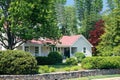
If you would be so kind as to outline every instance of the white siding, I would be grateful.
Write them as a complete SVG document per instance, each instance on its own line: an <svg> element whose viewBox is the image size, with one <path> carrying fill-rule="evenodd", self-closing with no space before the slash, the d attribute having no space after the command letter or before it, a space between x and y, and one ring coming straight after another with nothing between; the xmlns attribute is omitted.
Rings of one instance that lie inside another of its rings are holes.
<svg viewBox="0 0 120 80"><path fill-rule="evenodd" d="M92 56L92 48L90 44L85 40L83 40L85 39L81 37L71 46L73 47L77 47L77 52L83 52L83 48L86 47L86 51L85 56Z"/></svg>
<svg viewBox="0 0 120 80"><path fill-rule="evenodd" d="M24 48L22 47L28 46L29 48L29 52L32 53L33 56L35 56L35 47L39 47L39 52L38 56L41 56L41 45L36 44L32 44L26 43L22 45L17 48L19 50L23 50Z"/></svg>

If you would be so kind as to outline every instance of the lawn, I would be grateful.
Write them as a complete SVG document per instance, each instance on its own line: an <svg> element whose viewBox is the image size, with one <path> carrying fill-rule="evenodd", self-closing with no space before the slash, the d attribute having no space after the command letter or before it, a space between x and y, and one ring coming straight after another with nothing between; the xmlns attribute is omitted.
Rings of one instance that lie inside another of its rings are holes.
<svg viewBox="0 0 120 80"><path fill-rule="evenodd" d="M56 72L60 72L69 71L73 71L82 70L81 66L77 65L70 65L61 64L57 65L39 65L39 73L43 73Z"/></svg>
<svg viewBox="0 0 120 80"><path fill-rule="evenodd" d="M120 74L116 74L112 75L105 75L93 76L84 77L71 79L65 79L68 80L87 80L98 79L107 78L120 77Z"/></svg>

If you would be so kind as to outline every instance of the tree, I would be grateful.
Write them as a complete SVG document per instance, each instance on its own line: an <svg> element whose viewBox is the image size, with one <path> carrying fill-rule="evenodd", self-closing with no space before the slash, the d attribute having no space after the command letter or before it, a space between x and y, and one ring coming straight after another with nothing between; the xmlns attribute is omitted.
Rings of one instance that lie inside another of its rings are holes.
<svg viewBox="0 0 120 80"><path fill-rule="evenodd" d="M76 14L75 7L73 6L65 6L66 0L58 0L56 4L56 11L57 17L58 25L61 31L62 35L70 35L78 33L77 32L76 19Z"/></svg>
<svg viewBox="0 0 120 80"><path fill-rule="evenodd" d="M35 0L1 0L0 3L0 37L1 45L7 49L14 49L19 46L23 43L34 38L45 37L49 38L56 39L59 37L59 31L57 27L56 17L52 17L55 16L56 16L55 13L55 5L54 7L55 1L53 0L46 1L42 0L38 0L34 1Z"/></svg>
<svg viewBox="0 0 120 80"><path fill-rule="evenodd" d="M101 37L101 41L97 48L100 53L100 55L105 56L114 56L112 55L116 56L114 55L120 55L120 48L119 50L120 46L120 30L119 32L120 28L120 1L118 0L114 0L114 3L116 7L112 10L112 11L107 17L105 20L106 20L105 31L105 32ZM112 17L109 17L110 16Z"/></svg>
<svg viewBox="0 0 120 80"><path fill-rule="evenodd" d="M65 6L65 12L64 13L65 21L64 21L66 25L65 29L66 27L67 33L65 34L70 35L77 34L78 32L76 23L77 23L76 17L76 13L75 8L74 6Z"/></svg>
<svg viewBox="0 0 120 80"><path fill-rule="evenodd" d="M89 39L90 43L94 46L93 49L93 54L96 55L97 55L96 51L96 47L101 40L100 37L104 32L104 26L105 28L104 23L104 21L102 20L98 20L100 21L97 21L94 27L94 30L91 30L89 34L90 34L90 38Z"/></svg>
<svg viewBox="0 0 120 80"><path fill-rule="evenodd" d="M77 9L77 14L79 22L80 29L80 33L82 33L88 40L89 37L89 33L91 29L92 31L93 27L93 26L97 20L99 20L101 16L99 15L101 14L99 14L102 9L103 5L103 4L102 0L75 0L75 4Z"/></svg>
<svg viewBox="0 0 120 80"><path fill-rule="evenodd" d="M64 16L65 7L64 6L66 2L66 0L57 0L55 5L55 9L57 16L58 27L61 29L61 34L63 34L63 35L67 33L67 31L65 27L66 27L65 20L65 14Z"/></svg>

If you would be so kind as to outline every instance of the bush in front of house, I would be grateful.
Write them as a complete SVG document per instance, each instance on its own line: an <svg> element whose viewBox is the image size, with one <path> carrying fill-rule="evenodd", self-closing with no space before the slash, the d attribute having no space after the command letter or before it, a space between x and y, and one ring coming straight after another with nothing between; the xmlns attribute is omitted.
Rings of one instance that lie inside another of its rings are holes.
<svg viewBox="0 0 120 80"><path fill-rule="evenodd" d="M78 63L82 63L81 62L85 57L84 53L80 52L76 52L75 55L75 56L77 59Z"/></svg>
<svg viewBox="0 0 120 80"><path fill-rule="evenodd" d="M62 63L62 56L59 52L53 51L55 52L50 52L48 55L49 63L51 64L55 64Z"/></svg>
<svg viewBox="0 0 120 80"><path fill-rule="evenodd" d="M82 63L82 67L86 69L119 69L120 67L120 56L113 56L109 57L88 57L84 59L83 59Z"/></svg>
<svg viewBox="0 0 120 80"><path fill-rule="evenodd" d="M46 65L50 64L49 61L48 57L44 56L37 56L36 58L38 66L39 65Z"/></svg>
<svg viewBox="0 0 120 80"><path fill-rule="evenodd" d="M75 58L71 57L72 58L67 58L65 64L70 65L77 65L77 60Z"/></svg>
<svg viewBox="0 0 120 80"><path fill-rule="evenodd" d="M36 58L38 66L39 65L50 65L60 63L62 63L62 55L58 52L50 52L47 57L45 56L37 56Z"/></svg>
<svg viewBox="0 0 120 80"><path fill-rule="evenodd" d="M8 50L6 51L1 51L0 54L0 74L32 74L37 73L38 70L37 65L37 61L36 60L30 53L22 51L16 50Z"/></svg>

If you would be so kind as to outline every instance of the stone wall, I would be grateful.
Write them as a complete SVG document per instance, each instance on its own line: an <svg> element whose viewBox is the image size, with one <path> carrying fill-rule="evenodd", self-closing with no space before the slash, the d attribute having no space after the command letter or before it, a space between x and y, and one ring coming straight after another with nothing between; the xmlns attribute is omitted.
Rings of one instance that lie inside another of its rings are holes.
<svg viewBox="0 0 120 80"><path fill-rule="evenodd" d="M61 80L73 78L83 77L88 76L103 75L118 74L120 74L120 69L105 69L99 70L101 69L97 69L93 70L86 70L76 71L66 72L52 73L42 74L28 75L0 75L0 80Z"/></svg>

